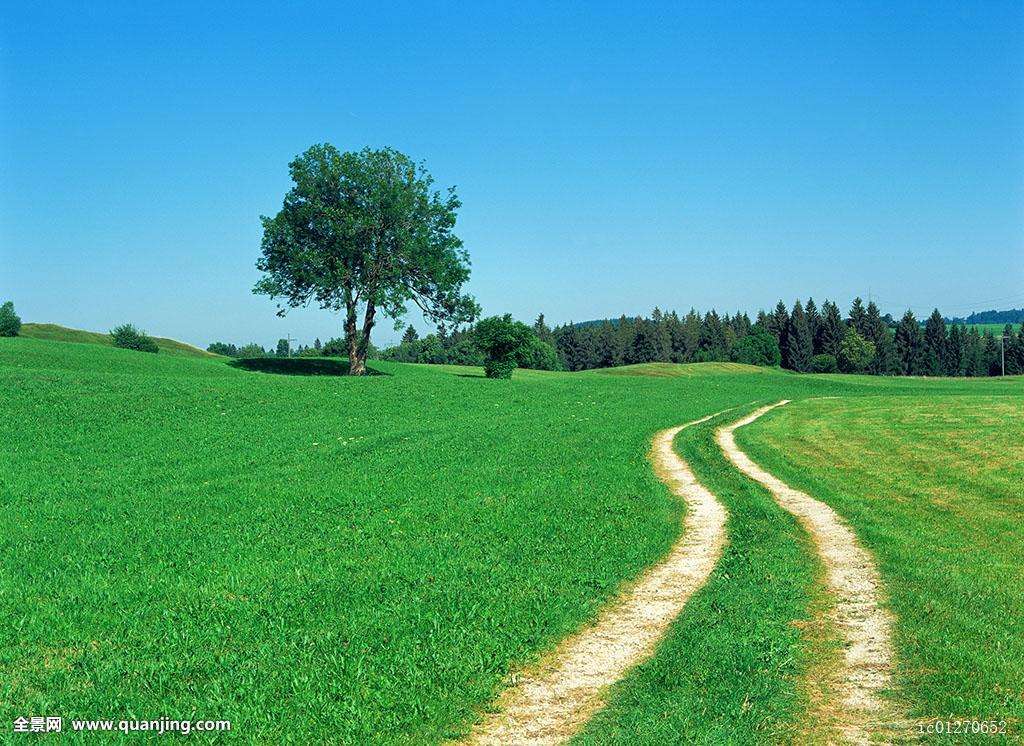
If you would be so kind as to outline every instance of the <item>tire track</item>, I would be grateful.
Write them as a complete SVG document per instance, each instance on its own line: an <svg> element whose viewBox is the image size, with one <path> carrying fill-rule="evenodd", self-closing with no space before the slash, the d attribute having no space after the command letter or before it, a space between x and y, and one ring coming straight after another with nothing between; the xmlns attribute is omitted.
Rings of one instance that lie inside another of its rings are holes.
<svg viewBox="0 0 1024 746"><path fill-rule="evenodd" d="M734 431L753 422L772 409L787 404L787 399L761 408L746 417L717 431L717 441L725 455L739 471L768 489L780 506L795 516L812 537L826 571L826 583L835 601L830 620L845 643L841 664L833 671L828 691L834 693L837 701L825 704L821 722L837 722L843 739L856 743L869 743L873 734L878 735L888 710L882 692L891 687L893 663L892 620L880 602L881 581L872 557L858 542L854 533L831 507L789 486L753 462L735 443Z"/></svg>
<svg viewBox="0 0 1024 746"><path fill-rule="evenodd" d="M726 511L710 492L699 483L686 463L675 453L672 440L683 429L706 422L721 412L657 433L649 456L660 479L687 504L682 534L665 558L647 571L632 588L602 611L595 623L567 638L537 666L518 675L510 688L497 700L496 711L487 715L463 743L470 744L558 744L570 739L605 704L604 689L622 678L632 668L652 656L657 645L693 594L704 585L721 555L725 542Z"/></svg>

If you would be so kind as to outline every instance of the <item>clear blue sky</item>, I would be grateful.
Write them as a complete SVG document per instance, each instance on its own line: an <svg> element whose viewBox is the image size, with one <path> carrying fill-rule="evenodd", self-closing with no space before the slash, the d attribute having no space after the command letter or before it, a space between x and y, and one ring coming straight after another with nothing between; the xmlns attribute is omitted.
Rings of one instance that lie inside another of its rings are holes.
<svg viewBox="0 0 1024 746"><path fill-rule="evenodd" d="M464 203L459 226L474 264L471 289L488 313L509 312L529 320L540 310L555 322L650 312L651 307L748 310L811 294L846 301L871 292L885 311L942 309L949 314L1024 304L1024 3L982 2L564 4L303 4L269 10L254 2L216 8L186 4L10 3L0 13L0 298L13 298L23 318L103 331L126 319L157 333L204 345L213 339L270 344L287 332L305 342L340 334L338 319L314 308L278 320L271 300L251 295L260 235L258 215L275 213L288 186L286 163L312 143L328 141L343 149L391 145L426 163L441 185L456 184ZM387 323L378 342L395 338Z"/></svg>

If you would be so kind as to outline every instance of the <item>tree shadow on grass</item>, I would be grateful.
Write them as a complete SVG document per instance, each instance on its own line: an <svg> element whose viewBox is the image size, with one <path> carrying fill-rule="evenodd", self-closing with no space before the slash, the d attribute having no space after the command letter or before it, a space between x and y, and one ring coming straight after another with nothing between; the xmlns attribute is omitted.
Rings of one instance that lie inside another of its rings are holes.
<svg viewBox="0 0 1024 746"><path fill-rule="evenodd" d="M347 360L327 358L243 358L229 361L229 365L236 368L249 371L283 375L314 376L344 376L349 374L349 364ZM388 374L368 367L366 373L371 376Z"/></svg>

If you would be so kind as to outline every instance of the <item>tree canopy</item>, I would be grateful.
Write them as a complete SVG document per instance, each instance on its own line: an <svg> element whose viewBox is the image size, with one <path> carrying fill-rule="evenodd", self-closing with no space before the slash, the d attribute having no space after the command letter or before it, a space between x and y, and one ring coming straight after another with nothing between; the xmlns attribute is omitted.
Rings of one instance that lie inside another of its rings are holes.
<svg viewBox="0 0 1024 746"><path fill-rule="evenodd" d="M328 143L313 146L293 160L288 168L294 185L285 196L282 209L273 217L263 217L262 253L256 267L264 273L253 292L284 301L277 314L314 302L324 309L345 313L344 329L351 374L362 375L377 313L390 318L398 325L410 302L418 306L427 320L441 325L471 321L479 311L476 302L462 291L469 274L469 256L454 230L459 201L453 186L444 195L433 189L433 180L423 165L390 148L342 153Z"/></svg>

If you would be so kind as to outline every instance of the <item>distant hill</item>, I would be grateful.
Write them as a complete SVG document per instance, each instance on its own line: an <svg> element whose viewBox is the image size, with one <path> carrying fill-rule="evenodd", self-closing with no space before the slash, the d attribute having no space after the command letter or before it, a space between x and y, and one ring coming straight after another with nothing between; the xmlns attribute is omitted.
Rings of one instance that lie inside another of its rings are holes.
<svg viewBox="0 0 1024 746"><path fill-rule="evenodd" d="M74 329L55 324L33 323L26 323L21 326L20 336L36 339L112 346L112 341L109 334ZM161 353L173 355L200 357L222 357L185 343L171 339L159 337L153 337Z"/></svg>
<svg viewBox="0 0 1024 746"><path fill-rule="evenodd" d="M1001 311L993 310L973 313L965 318L958 318L946 319L946 323L971 325L984 324L1017 324L1024 323L1024 309L1013 309Z"/></svg>

